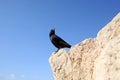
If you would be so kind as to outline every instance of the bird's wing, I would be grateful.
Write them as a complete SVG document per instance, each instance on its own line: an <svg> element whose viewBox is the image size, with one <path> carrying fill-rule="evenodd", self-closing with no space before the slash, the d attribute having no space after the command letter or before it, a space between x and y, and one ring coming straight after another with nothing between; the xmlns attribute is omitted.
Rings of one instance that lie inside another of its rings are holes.
<svg viewBox="0 0 120 80"><path fill-rule="evenodd" d="M70 45L68 43L63 40L63 39L58 36L56 36L58 42L63 45L67 45L65 46Z"/></svg>

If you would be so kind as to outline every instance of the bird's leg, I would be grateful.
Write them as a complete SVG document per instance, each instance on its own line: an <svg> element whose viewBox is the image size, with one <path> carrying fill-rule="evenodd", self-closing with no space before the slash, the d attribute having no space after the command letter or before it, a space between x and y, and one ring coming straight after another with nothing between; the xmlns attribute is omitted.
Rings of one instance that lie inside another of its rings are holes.
<svg viewBox="0 0 120 80"><path fill-rule="evenodd" d="M59 47L56 52L55 50L55 54L56 53L59 51Z"/></svg>

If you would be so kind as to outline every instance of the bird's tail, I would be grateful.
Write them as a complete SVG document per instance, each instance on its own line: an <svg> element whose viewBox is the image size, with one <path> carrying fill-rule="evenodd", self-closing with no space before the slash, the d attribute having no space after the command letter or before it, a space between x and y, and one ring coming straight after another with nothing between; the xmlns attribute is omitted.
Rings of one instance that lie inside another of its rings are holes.
<svg viewBox="0 0 120 80"><path fill-rule="evenodd" d="M68 44L67 47L70 48L71 48L71 45Z"/></svg>

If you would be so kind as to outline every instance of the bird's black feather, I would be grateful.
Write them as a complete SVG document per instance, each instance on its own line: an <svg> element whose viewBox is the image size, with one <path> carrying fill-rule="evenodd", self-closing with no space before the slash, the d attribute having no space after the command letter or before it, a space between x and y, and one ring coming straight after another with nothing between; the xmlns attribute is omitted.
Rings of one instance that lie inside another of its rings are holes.
<svg viewBox="0 0 120 80"><path fill-rule="evenodd" d="M61 38L55 34L55 30L53 29L52 29L49 34L50 39L54 46L58 48L58 50L61 48L70 48L72 46L70 45Z"/></svg>

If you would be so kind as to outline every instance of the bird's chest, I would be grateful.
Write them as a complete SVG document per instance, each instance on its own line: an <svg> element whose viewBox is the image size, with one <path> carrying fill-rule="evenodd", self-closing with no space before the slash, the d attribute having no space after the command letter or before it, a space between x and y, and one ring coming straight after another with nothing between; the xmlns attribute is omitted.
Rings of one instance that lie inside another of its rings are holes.
<svg viewBox="0 0 120 80"><path fill-rule="evenodd" d="M51 36L50 38L53 43L59 42L57 36L53 35L55 36Z"/></svg>

